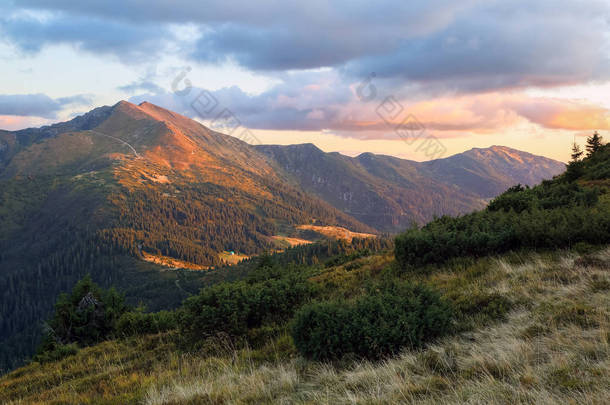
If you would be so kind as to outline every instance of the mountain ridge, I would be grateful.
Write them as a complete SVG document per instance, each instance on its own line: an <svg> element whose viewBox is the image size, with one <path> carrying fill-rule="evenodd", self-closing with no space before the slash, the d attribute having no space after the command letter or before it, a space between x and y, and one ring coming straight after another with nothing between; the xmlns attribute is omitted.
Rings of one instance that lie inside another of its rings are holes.
<svg viewBox="0 0 610 405"><path fill-rule="evenodd" d="M289 145L250 145L236 138L216 132L189 118L145 101L137 105L121 100L113 106L99 107L67 122L39 128L31 128L13 132L0 133L0 176L27 172L28 166L4 170L19 149L66 133L90 131L90 138L96 134L123 141L138 155L137 149L143 149L140 154L152 165L146 165L141 161L130 162L124 184L136 185L139 180L130 175L135 173L148 178L166 177L173 169L192 179L202 175L223 185L265 194L265 188L252 178L261 178L278 182L288 181L291 186L313 195L342 212L375 229L386 232L396 232L414 222L424 223L436 216L463 214L482 207L492 198L513 185L520 184L532 185L562 172L566 168L562 162L499 145L483 148L474 148L445 158L418 162L380 154L365 152L353 157L331 152L325 152L312 143ZM72 138L70 144L80 141L82 149L95 142L91 139L83 140ZM33 162L45 161L40 150L35 160L33 156L22 160ZM138 127L129 131L125 130L127 120ZM114 148L114 152L124 154L124 150ZM110 154L102 159L117 157Z"/></svg>
<svg viewBox="0 0 610 405"><path fill-rule="evenodd" d="M291 145L256 145L257 149L264 153L296 184L363 222L383 231L395 231L409 226L413 220L422 224L436 216L463 214L482 207L494 196L516 184L533 185L545 179L549 179L565 170L565 163L503 146L495 146L488 148L477 148L445 158L422 162L401 159L393 156L374 154L367 152L351 157L337 153L326 153L312 144Z"/></svg>

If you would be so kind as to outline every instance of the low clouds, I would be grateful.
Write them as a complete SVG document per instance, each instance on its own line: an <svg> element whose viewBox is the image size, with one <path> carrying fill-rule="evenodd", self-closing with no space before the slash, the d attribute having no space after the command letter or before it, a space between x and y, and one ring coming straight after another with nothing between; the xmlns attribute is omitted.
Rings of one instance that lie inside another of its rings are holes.
<svg viewBox="0 0 610 405"><path fill-rule="evenodd" d="M187 94L177 94L167 91L150 91L130 98L130 102L139 103L146 100L192 117L197 117L212 121L221 110L227 108L247 127L253 129L296 130L320 130L337 126L340 118L342 109L354 99L353 93L347 85L342 84L336 72L328 71L326 72L303 72L283 75L283 82L259 94L248 94L236 86L226 87L213 91L209 91L196 87L191 88ZM215 104L222 107L209 114L198 114L191 105L195 101L205 102L206 98L213 98Z"/></svg>
<svg viewBox="0 0 610 405"><path fill-rule="evenodd" d="M27 116L34 116L46 118L55 118L59 112L68 107L75 106L89 105L91 102L91 97L84 95L79 95L54 99L42 94L29 94L27 95L0 95L0 115Z"/></svg>
<svg viewBox="0 0 610 405"><path fill-rule="evenodd" d="M512 105L515 111L532 122L536 123L546 128L553 129L586 130L610 130L610 110L580 101L542 98L531 98Z"/></svg>
<svg viewBox="0 0 610 405"><path fill-rule="evenodd" d="M145 91L149 93L160 94L158 93L163 93L164 90L158 85L152 81L148 80L140 80L138 81L134 81L126 85L120 86L117 88L120 90L129 93L133 93Z"/></svg>
<svg viewBox="0 0 610 405"><path fill-rule="evenodd" d="M248 94L236 86L226 87L211 92L194 86L185 94L177 94L161 89L156 89L131 97L130 101L136 103L146 101L160 105L188 116L214 122L220 112L226 109L243 125L251 129L272 130L329 131L341 136L363 139L397 139L394 129L408 116L414 116L426 128L441 137L454 137L456 133L491 134L526 121L548 129L582 130L587 129L610 129L610 113L607 109L578 100L560 99L545 97L532 97L520 92L492 92L431 97L418 100L410 98L408 94L393 94L384 82L376 83L376 99L366 101L359 98L354 84L346 83L333 69L322 72L302 72L283 75L284 81L259 94ZM390 118L383 113L381 106L389 97L393 99L398 111ZM204 113L205 108L193 108L193 104L217 106L211 113ZM137 88L146 86L145 81L140 84L132 84Z"/></svg>

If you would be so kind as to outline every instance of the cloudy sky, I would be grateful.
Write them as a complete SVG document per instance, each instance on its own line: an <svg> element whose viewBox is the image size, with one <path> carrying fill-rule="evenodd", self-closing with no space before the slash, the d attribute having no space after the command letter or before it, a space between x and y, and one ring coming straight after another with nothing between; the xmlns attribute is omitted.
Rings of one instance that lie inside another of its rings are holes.
<svg viewBox="0 0 610 405"><path fill-rule="evenodd" d="M595 129L610 139L610 2L591 0L452 0L304 1L298 4L286 1L94 0L83 2L67 0L0 0L0 128L12 130L66 120L99 105L112 105L122 99L134 102L148 101L184 114L237 136L245 127L255 136L248 141L285 144L312 142L324 150L354 155L368 151L417 160L456 153L475 147L504 145L566 161L574 137L580 142Z"/></svg>

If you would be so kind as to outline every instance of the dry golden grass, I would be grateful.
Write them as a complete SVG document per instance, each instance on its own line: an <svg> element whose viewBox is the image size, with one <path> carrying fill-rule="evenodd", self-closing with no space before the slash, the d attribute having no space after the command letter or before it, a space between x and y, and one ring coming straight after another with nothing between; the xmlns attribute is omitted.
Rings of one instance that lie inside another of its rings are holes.
<svg viewBox="0 0 610 405"><path fill-rule="evenodd" d="M303 239L277 235L270 237L275 241L279 242L280 246L285 247L291 247L306 244L310 244L314 242L312 241Z"/></svg>
<svg viewBox="0 0 610 405"><path fill-rule="evenodd" d="M210 269L212 266L206 266L200 265L166 256L151 254L143 251L141 256L144 261L153 263L157 264L174 269L204 270Z"/></svg>
<svg viewBox="0 0 610 405"><path fill-rule="evenodd" d="M297 229L307 230L311 230L330 238L339 239L343 239L349 242L351 242L354 237L359 238L369 238L377 236L373 234L365 233L353 232L345 228L337 226L327 226L305 225L299 225Z"/></svg>
<svg viewBox="0 0 610 405"><path fill-rule="evenodd" d="M309 362L295 355L290 340L286 335L258 350L226 350L223 354L203 355L180 354L173 346L171 336L150 336L127 341L113 341L82 350L76 355L55 363L29 365L0 379L0 397L8 403L118 403L169 404L384 404L409 403L432 404L605 404L610 396L609 322L610 318L610 248L593 256L580 257L570 253L551 255L530 255L521 259L514 256L484 261L488 269L460 285L469 290L482 288L506 294L516 305L505 321L482 326L472 331L446 338L423 350L407 351L396 357L382 362L348 361L337 364ZM443 287L470 277L458 271L447 270L428 277L428 281Z"/></svg>

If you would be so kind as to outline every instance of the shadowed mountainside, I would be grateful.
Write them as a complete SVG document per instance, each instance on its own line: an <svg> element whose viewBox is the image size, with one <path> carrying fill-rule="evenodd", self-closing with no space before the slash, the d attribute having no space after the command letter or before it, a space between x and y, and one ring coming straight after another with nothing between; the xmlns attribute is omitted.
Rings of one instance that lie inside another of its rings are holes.
<svg viewBox="0 0 610 405"><path fill-rule="evenodd" d="M353 158L336 153L325 153L312 144L286 146L272 145L263 145L255 147L270 157L271 161L291 181L366 224L384 231L397 231L410 225L412 221L423 223L437 216L462 214L484 207L488 200L517 183L533 185L544 179L549 179L565 170L565 163L504 147L496 146L485 149L474 149L446 158L421 163L388 156L365 153Z"/></svg>

